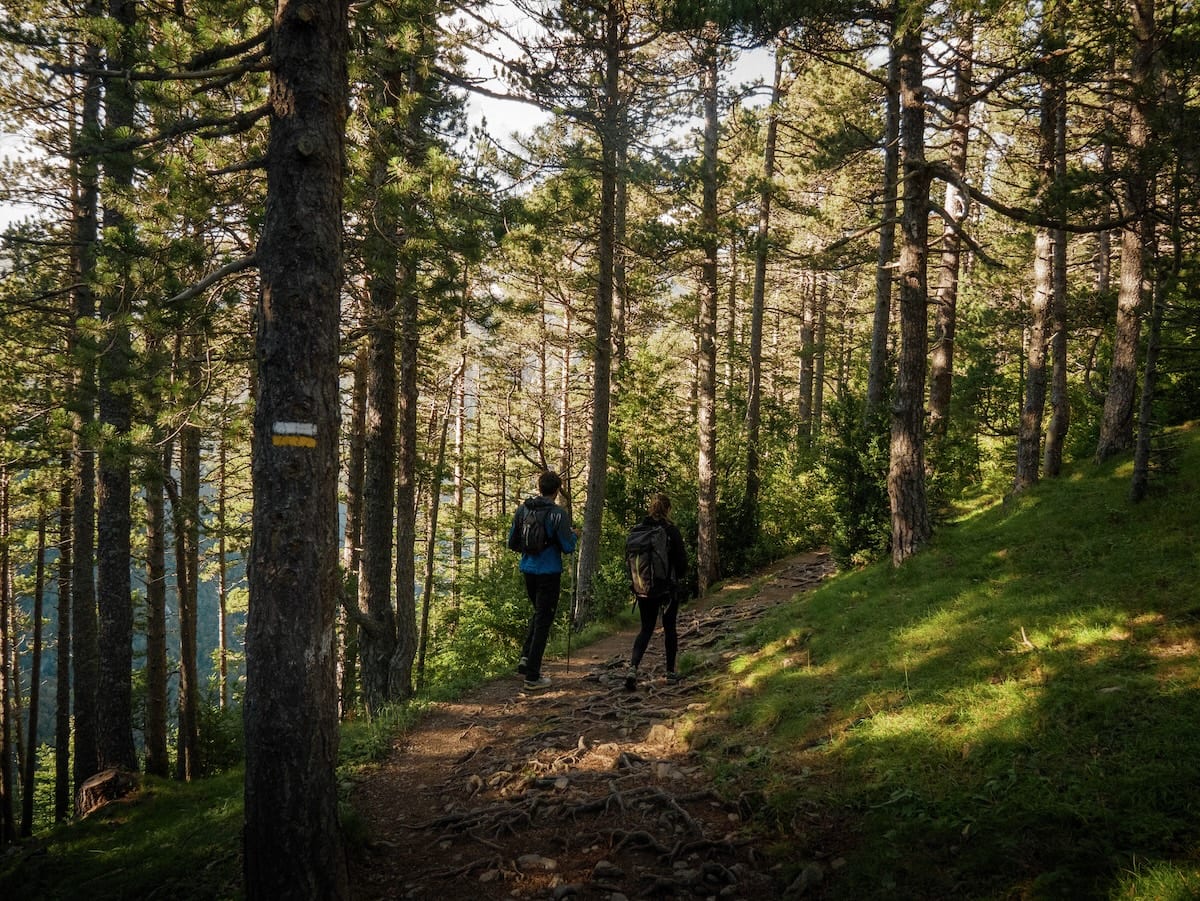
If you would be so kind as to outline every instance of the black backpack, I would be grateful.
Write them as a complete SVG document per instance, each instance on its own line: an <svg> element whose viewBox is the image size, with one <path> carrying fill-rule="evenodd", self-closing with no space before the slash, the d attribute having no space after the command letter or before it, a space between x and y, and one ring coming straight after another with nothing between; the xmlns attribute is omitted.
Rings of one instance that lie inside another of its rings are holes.
<svg viewBox="0 0 1200 901"><path fill-rule="evenodd" d="M667 593L671 587L670 568L667 531L662 524L651 522L640 523L633 528L626 541L626 562L632 590L636 597L649 597Z"/></svg>
<svg viewBox="0 0 1200 901"><path fill-rule="evenodd" d="M514 531L510 546L512 550L527 554L535 555L540 553L550 546L549 515L554 508L550 506L532 508L527 505L522 505L519 525Z"/></svg>

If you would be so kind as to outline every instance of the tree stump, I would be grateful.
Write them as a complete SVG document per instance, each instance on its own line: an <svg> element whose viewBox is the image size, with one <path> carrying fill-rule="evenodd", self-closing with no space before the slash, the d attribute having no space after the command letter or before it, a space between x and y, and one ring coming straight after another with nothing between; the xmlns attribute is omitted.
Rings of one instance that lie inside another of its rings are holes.
<svg viewBox="0 0 1200 901"><path fill-rule="evenodd" d="M84 818L112 801L122 798L131 793L139 787L139 774L116 768L110 768L95 775L86 780L77 793L76 808L79 817Z"/></svg>

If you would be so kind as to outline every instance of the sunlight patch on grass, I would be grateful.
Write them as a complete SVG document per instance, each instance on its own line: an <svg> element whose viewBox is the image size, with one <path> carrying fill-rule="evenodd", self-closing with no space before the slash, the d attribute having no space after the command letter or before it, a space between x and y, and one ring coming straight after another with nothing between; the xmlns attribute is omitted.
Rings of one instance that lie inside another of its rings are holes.
<svg viewBox="0 0 1200 901"><path fill-rule="evenodd" d="M1144 898L1156 901L1189 901L1200 897L1200 864L1184 865L1172 862L1139 860L1131 868L1121 873L1118 883L1110 895L1112 901L1139 901Z"/></svg>

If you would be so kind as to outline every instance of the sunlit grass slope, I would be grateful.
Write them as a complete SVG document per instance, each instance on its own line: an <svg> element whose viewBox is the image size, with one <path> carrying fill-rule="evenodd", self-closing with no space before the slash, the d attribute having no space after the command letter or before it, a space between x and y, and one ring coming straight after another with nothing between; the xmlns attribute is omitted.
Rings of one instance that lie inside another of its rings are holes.
<svg viewBox="0 0 1200 901"><path fill-rule="evenodd" d="M730 788L764 799L760 811L778 824L784 869L803 877L812 895L834 898L1200 898L1200 429L1186 430L1178 474L1156 478L1153 497L1136 506L1126 499L1131 469L1127 462L1081 469L1011 500L985 504L940 529L930 549L896 570L885 564L844 575L778 611L754 636L721 701L723 724L697 722L694 736Z"/></svg>

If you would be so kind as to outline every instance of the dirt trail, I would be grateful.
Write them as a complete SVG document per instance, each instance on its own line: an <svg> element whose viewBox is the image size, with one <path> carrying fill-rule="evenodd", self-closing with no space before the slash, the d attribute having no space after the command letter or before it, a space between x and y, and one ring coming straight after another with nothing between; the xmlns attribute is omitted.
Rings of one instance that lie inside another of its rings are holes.
<svg viewBox="0 0 1200 901"><path fill-rule="evenodd" d="M679 616L680 653L699 661L683 682L667 684L663 667L661 630L657 631L643 662L643 678L635 693L625 692L622 681L634 632L619 633L574 653L569 671L564 660L548 660L542 669L555 683L539 695L523 693L519 676L490 682L458 702L440 705L400 742L391 757L356 788L352 803L369 824L371 845L350 864L354 899L602 899L606 901L652 897L767 899L782 895L736 802L721 801L711 788L705 771L674 730L679 718L703 713L708 687L725 672L726 641L776 604L816 585L834 570L827 554L813 552L787 558L766 570L756 593L731 605L727 593L748 586L731 582L701 604L686 605Z"/></svg>

